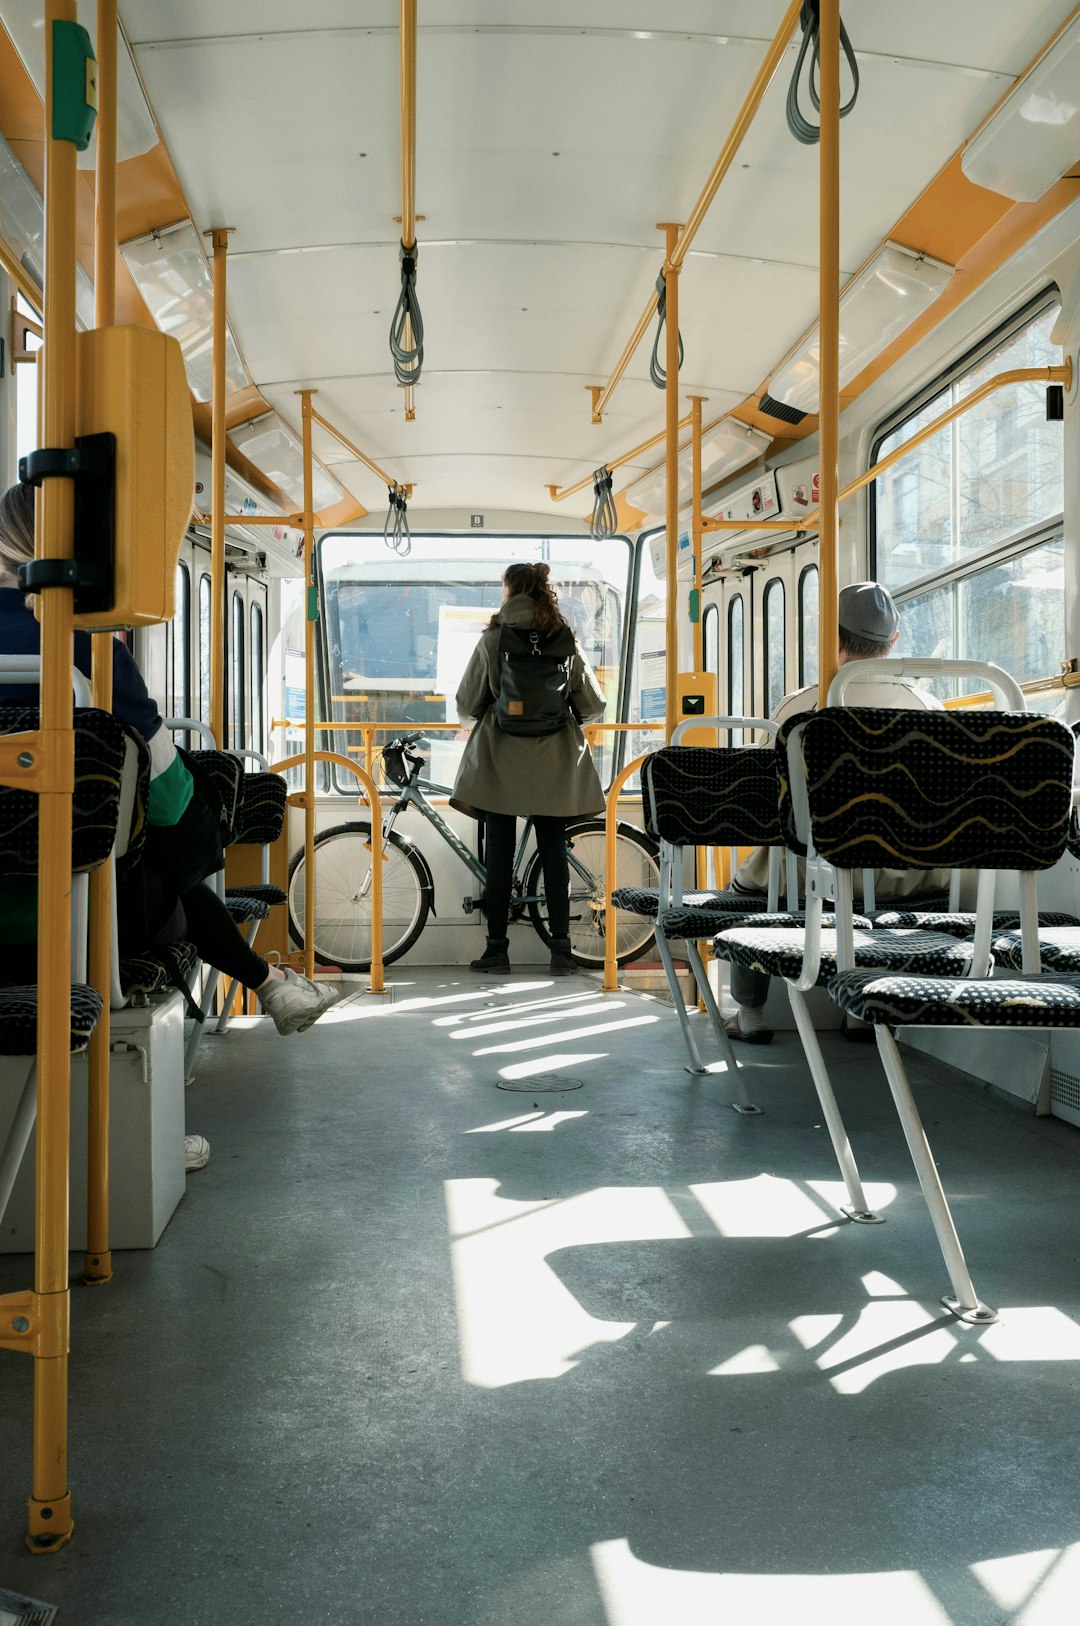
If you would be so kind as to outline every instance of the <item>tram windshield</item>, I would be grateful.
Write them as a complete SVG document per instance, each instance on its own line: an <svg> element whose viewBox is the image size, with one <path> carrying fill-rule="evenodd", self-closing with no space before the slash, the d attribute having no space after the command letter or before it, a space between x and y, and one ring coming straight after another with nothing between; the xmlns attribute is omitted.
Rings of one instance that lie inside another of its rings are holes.
<svg viewBox="0 0 1080 1626"><path fill-rule="evenodd" d="M632 557L629 541L620 537L600 542L579 538L414 536L406 558L389 553L381 535L342 533L326 535L319 544L328 717L345 725L334 743L337 751L362 759L365 742L360 724L385 725L375 737L376 748L387 741L392 729L430 729L430 776L440 784L452 784L466 735L455 708L455 692L475 644L502 601L502 575L508 562L536 559L547 561L560 604L607 699L606 722L617 722L624 652L625 616ZM614 758L611 738L596 743L597 764L603 781L610 780Z"/></svg>

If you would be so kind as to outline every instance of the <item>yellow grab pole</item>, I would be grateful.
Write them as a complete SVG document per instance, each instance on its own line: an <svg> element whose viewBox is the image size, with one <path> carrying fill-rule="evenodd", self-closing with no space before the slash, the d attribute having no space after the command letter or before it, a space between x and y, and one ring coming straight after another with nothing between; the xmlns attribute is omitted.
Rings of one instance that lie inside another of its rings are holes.
<svg viewBox="0 0 1080 1626"><path fill-rule="evenodd" d="M90 1042L88 1057L87 1238L84 1260L84 1281L92 1286L110 1281L112 1274L109 1228L109 1188L111 921L111 873L109 864L101 864L89 876L89 980L102 996L102 1014ZM116 209L116 148L117 0L97 0L98 98L94 268L95 326L108 327L115 322ZM109 632L92 635L92 688L94 706L111 713L113 637Z"/></svg>
<svg viewBox="0 0 1080 1626"><path fill-rule="evenodd" d="M225 628L226 616L225 550L226 398L227 266L228 241L232 228L216 228L209 232L213 249L213 352L210 649L210 711L209 724L218 748L226 747L224 697Z"/></svg>
<svg viewBox="0 0 1080 1626"><path fill-rule="evenodd" d="M380 993L384 991L384 971L382 957L382 842L372 840L372 951L369 992ZM311 753L314 761L335 764L351 771L364 787L371 809L371 824L373 833L382 829L381 798L371 775L347 757L333 752L315 751ZM271 764L271 772L285 772L302 762L308 767L308 751ZM309 867L309 857L305 852L305 866L307 873L305 896L314 890L314 873Z"/></svg>
<svg viewBox="0 0 1080 1626"><path fill-rule="evenodd" d="M315 683L315 625L318 615L318 603L314 572L314 535L312 445L312 389L301 390L304 473L305 692L304 803L304 838L305 864L308 880L305 887L304 950L305 975L311 979L314 974L315 885L314 839L315 833L315 732L312 725L316 714Z"/></svg>
<svg viewBox="0 0 1080 1626"><path fill-rule="evenodd" d="M694 586L697 592L697 614L692 620L693 648L693 669L700 674L704 670L703 629L702 546L703 542L702 511L702 403L705 398L691 395L692 445L692 493L691 536L693 555Z"/></svg>
<svg viewBox="0 0 1080 1626"><path fill-rule="evenodd" d="M730 168L769 86L799 25L802 0L790 0L788 8L693 210L676 248L668 250L664 270L679 269L724 177ZM657 307L658 295L655 288L643 313L607 384L596 395L593 402L592 421L598 423L647 328Z"/></svg>
<svg viewBox="0 0 1080 1626"><path fill-rule="evenodd" d="M604 466L611 472L665 440L667 431L666 427L655 435L617 457L605 460ZM590 474L572 485L562 488L555 484L548 483L547 487L552 501L560 502L592 485L594 476ZM679 430L687 428L692 420L688 414L679 420ZM637 475L634 482L642 477Z"/></svg>
<svg viewBox="0 0 1080 1626"><path fill-rule="evenodd" d="M401 242L406 252L414 251L416 246L415 180L416 170L416 0L400 0L401 123L402 127L402 189ZM415 420L414 384L404 386L405 421ZM406 319L403 340L407 349L413 346L412 319Z"/></svg>
<svg viewBox="0 0 1080 1626"><path fill-rule="evenodd" d="M400 0L401 121L402 125L402 225L401 243L407 252L415 247L416 89L416 0Z"/></svg>
<svg viewBox="0 0 1080 1626"><path fill-rule="evenodd" d="M643 753L635 758L621 770L614 780L607 794L605 813L605 954L603 992L618 991L617 967L617 937L616 909L612 902L612 893L616 886L618 801L623 786L647 758Z"/></svg>
<svg viewBox="0 0 1080 1626"><path fill-rule="evenodd" d="M410 497L414 488L411 484L396 481L394 477L387 473L331 423L319 414L318 410L312 409L311 415L313 423L317 424L330 434L365 466L382 480L387 486L402 485Z"/></svg>
<svg viewBox="0 0 1080 1626"><path fill-rule="evenodd" d="M34 1461L27 1541L33 1551L51 1551L65 1544L74 1529L67 1477L68 1362L70 1302L68 1284L70 1107L70 1000L72 800L73 771L72 596L70 588L52 588L41 592L41 746L64 778L39 794L37 1082L35 1292L38 1297L43 1332L34 1350ZM73 141L55 138L55 30L76 23L76 0L46 0L46 118L44 332L44 395L41 419L45 448L71 448L75 433L76 148ZM68 478L44 479L37 501L37 556L56 560L73 557L74 486Z"/></svg>
<svg viewBox="0 0 1080 1626"><path fill-rule="evenodd" d="M666 625L665 648L665 739L670 740L677 722L678 627L677 616L678 587L677 573L679 497L678 487L679 419L678 409L679 371L678 341L679 337L678 270L673 267L666 279L665 355L666 380L665 391L666 433L665 437L666 489ZM669 262L679 234L679 225L661 222L666 238L667 257Z"/></svg>
<svg viewBox="0 0 1080 1626"><path fill-rule="evenodd" d="M819 571L819 707L823 708L838 664L838 583L839 303L840 274L839 255L840 50L839 37L839 0L820 0L820 152L819 156L820 260L819 306L820 340L819 459L820 472Z"/></svg>

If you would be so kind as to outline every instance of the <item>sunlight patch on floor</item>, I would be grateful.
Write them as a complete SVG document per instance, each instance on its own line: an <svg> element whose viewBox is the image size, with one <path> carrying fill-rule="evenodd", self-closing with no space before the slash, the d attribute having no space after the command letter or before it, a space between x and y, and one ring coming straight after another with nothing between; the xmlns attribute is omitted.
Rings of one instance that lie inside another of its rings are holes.
<svg viewBox="0 0 1080 1626"><path fill-rule="evenodd" d="M835 1221L838 1216L838 1205L846 1196L841 1182L807 1182L805 1187L788 1179L762 1174L751 1179L691 1185L690 1190L720 1235L728 1237L792 1237L819 1229L823 1222ZM868 1199L875 1208L882 1208L895 1197L895 1188L885 1184L868 1184L866 1190Z"/></svg>
<svg viewBox="0 0 1080 1626"><path fill-rule="evenodd" d="M560 1042L568 1042L588 1038L598 1034L620 1031L654 1024L661 1019L654 1016L644 1016L612 1022L600 1023L559 1033L558 1038ZM516 1043L477 1048L472 1055L479 1056L511 1053L547 1046L552 1042L552 1035L549 1033Z"/></svg>
<svg viewBox="0 0 1080 1626"><path fill-rule="evenodd" d="M571 1370L581 1352L597 1344L616 1341L632 1331L636 1323L609 1322L590 1316L547 1264L546 1256L560 1249L639 1241L682 1239L690 1234L667 1194L659 1187L597 1189L559 1202L521 1203L498 1195L499 1183L488 1178L446 1181L445 1191L452 1246L453 1270L463 1376L467 1382L487 1389L522 1381L557 1377Z"/></svg>
<svg viewBox="0 0 1080 1626"><path fill-rule="evenodd" d="M524 1016L520 1014L499 1011L488 1013L491 1018L498 1016L506 1019L498 1021L492 1019L482 1025L478 1022L471 1022L448 1034L451 1039L458 1040L544 1026L570 1017L574 1020L588 1016L599 1015L622 1006L621 1000L610 1006L600 1002L574 1006L571 1010L560 1009Z"/></svg>
<svg viewBox="0 0 1080 1626"><path fill-rule="evenodd" d="M750 1345L711 1370L709 1376L741 1376L775 1372L780 1369L779 1364L765 1345Z"/></svg>
<svg viewBox="0 0 1080 1626"><path fill-rule="evenodd" d="M1009 1611L1009 1626L1058 1626L1077 1617L1077 1600L1080 1595L1080 1546L1079 1542L1063 1549L1050 1549L978 1562L970 1566L972 1573L999 1607Z"/></svg>
<svg viewBox="0 0 1080 1626"><path fill-rule="evenodd" d="M550 1073L554 1068L573 1066L606 1058L609 1052L571 1052L547 1054L538 1058L534 1057L525 1062L509 1064L498 1070L498 1076L508 1082L528 1079L536 1075Z"/></svg>
<svg viewBox="0 0 1080 1626"><path fill-rule="evenodd" d="M800 1626L837 1626L837 1622L864 1620L879 1626L952 1626L952 1619L917 1572L815 1575L714 1573L670 1570L637 1559L626 1539L595 1543L590 1554L609 1626L657 1626L658 1622L677 1622L679 1626L740 1626L743 1622L788 1620Z"/></svg>

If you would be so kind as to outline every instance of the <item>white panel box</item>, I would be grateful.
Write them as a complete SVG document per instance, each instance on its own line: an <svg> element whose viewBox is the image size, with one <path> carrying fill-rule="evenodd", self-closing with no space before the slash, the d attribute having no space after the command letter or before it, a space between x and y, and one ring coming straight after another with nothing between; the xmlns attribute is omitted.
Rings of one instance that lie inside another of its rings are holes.
<svg viewBox="0 0 1080 1626"><path fill-rule="evenodd" d="M179 992L149 1007L112 1012L111 1112L110 1117L110 1245L113 1250L154 1247L184 1194L184 1006ZM72 1057L70 1221L70 1246L73 1251L86 1250L87 1057ZM32 1136L7 1209L0 1222L0 1253L30 1252L33 1248L35 1140ZM0 1057L0 1144L5 1140L25 1080L28 1062L22 1058Z"/></svg>

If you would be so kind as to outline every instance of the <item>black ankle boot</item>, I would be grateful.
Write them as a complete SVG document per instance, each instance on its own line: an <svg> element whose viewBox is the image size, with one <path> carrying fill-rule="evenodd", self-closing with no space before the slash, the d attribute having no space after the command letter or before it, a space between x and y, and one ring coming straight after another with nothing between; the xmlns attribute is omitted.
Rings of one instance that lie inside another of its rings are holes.
<svg viewBox="0 0 1080 1626"><path fill-rule="evenodd" d="M470 962L470 969L480 972L495 973L509 972L511 968L508 954L509 938L489 938L484 954L480 958Z"/></svg>
<svg viewBox="0 0 1080 1626"><path fill-rule="evenodd" d="M551 944L550 975L557 976L572 974L579 969L571 955L571 943L569 937L552 937Z"/></svg>

